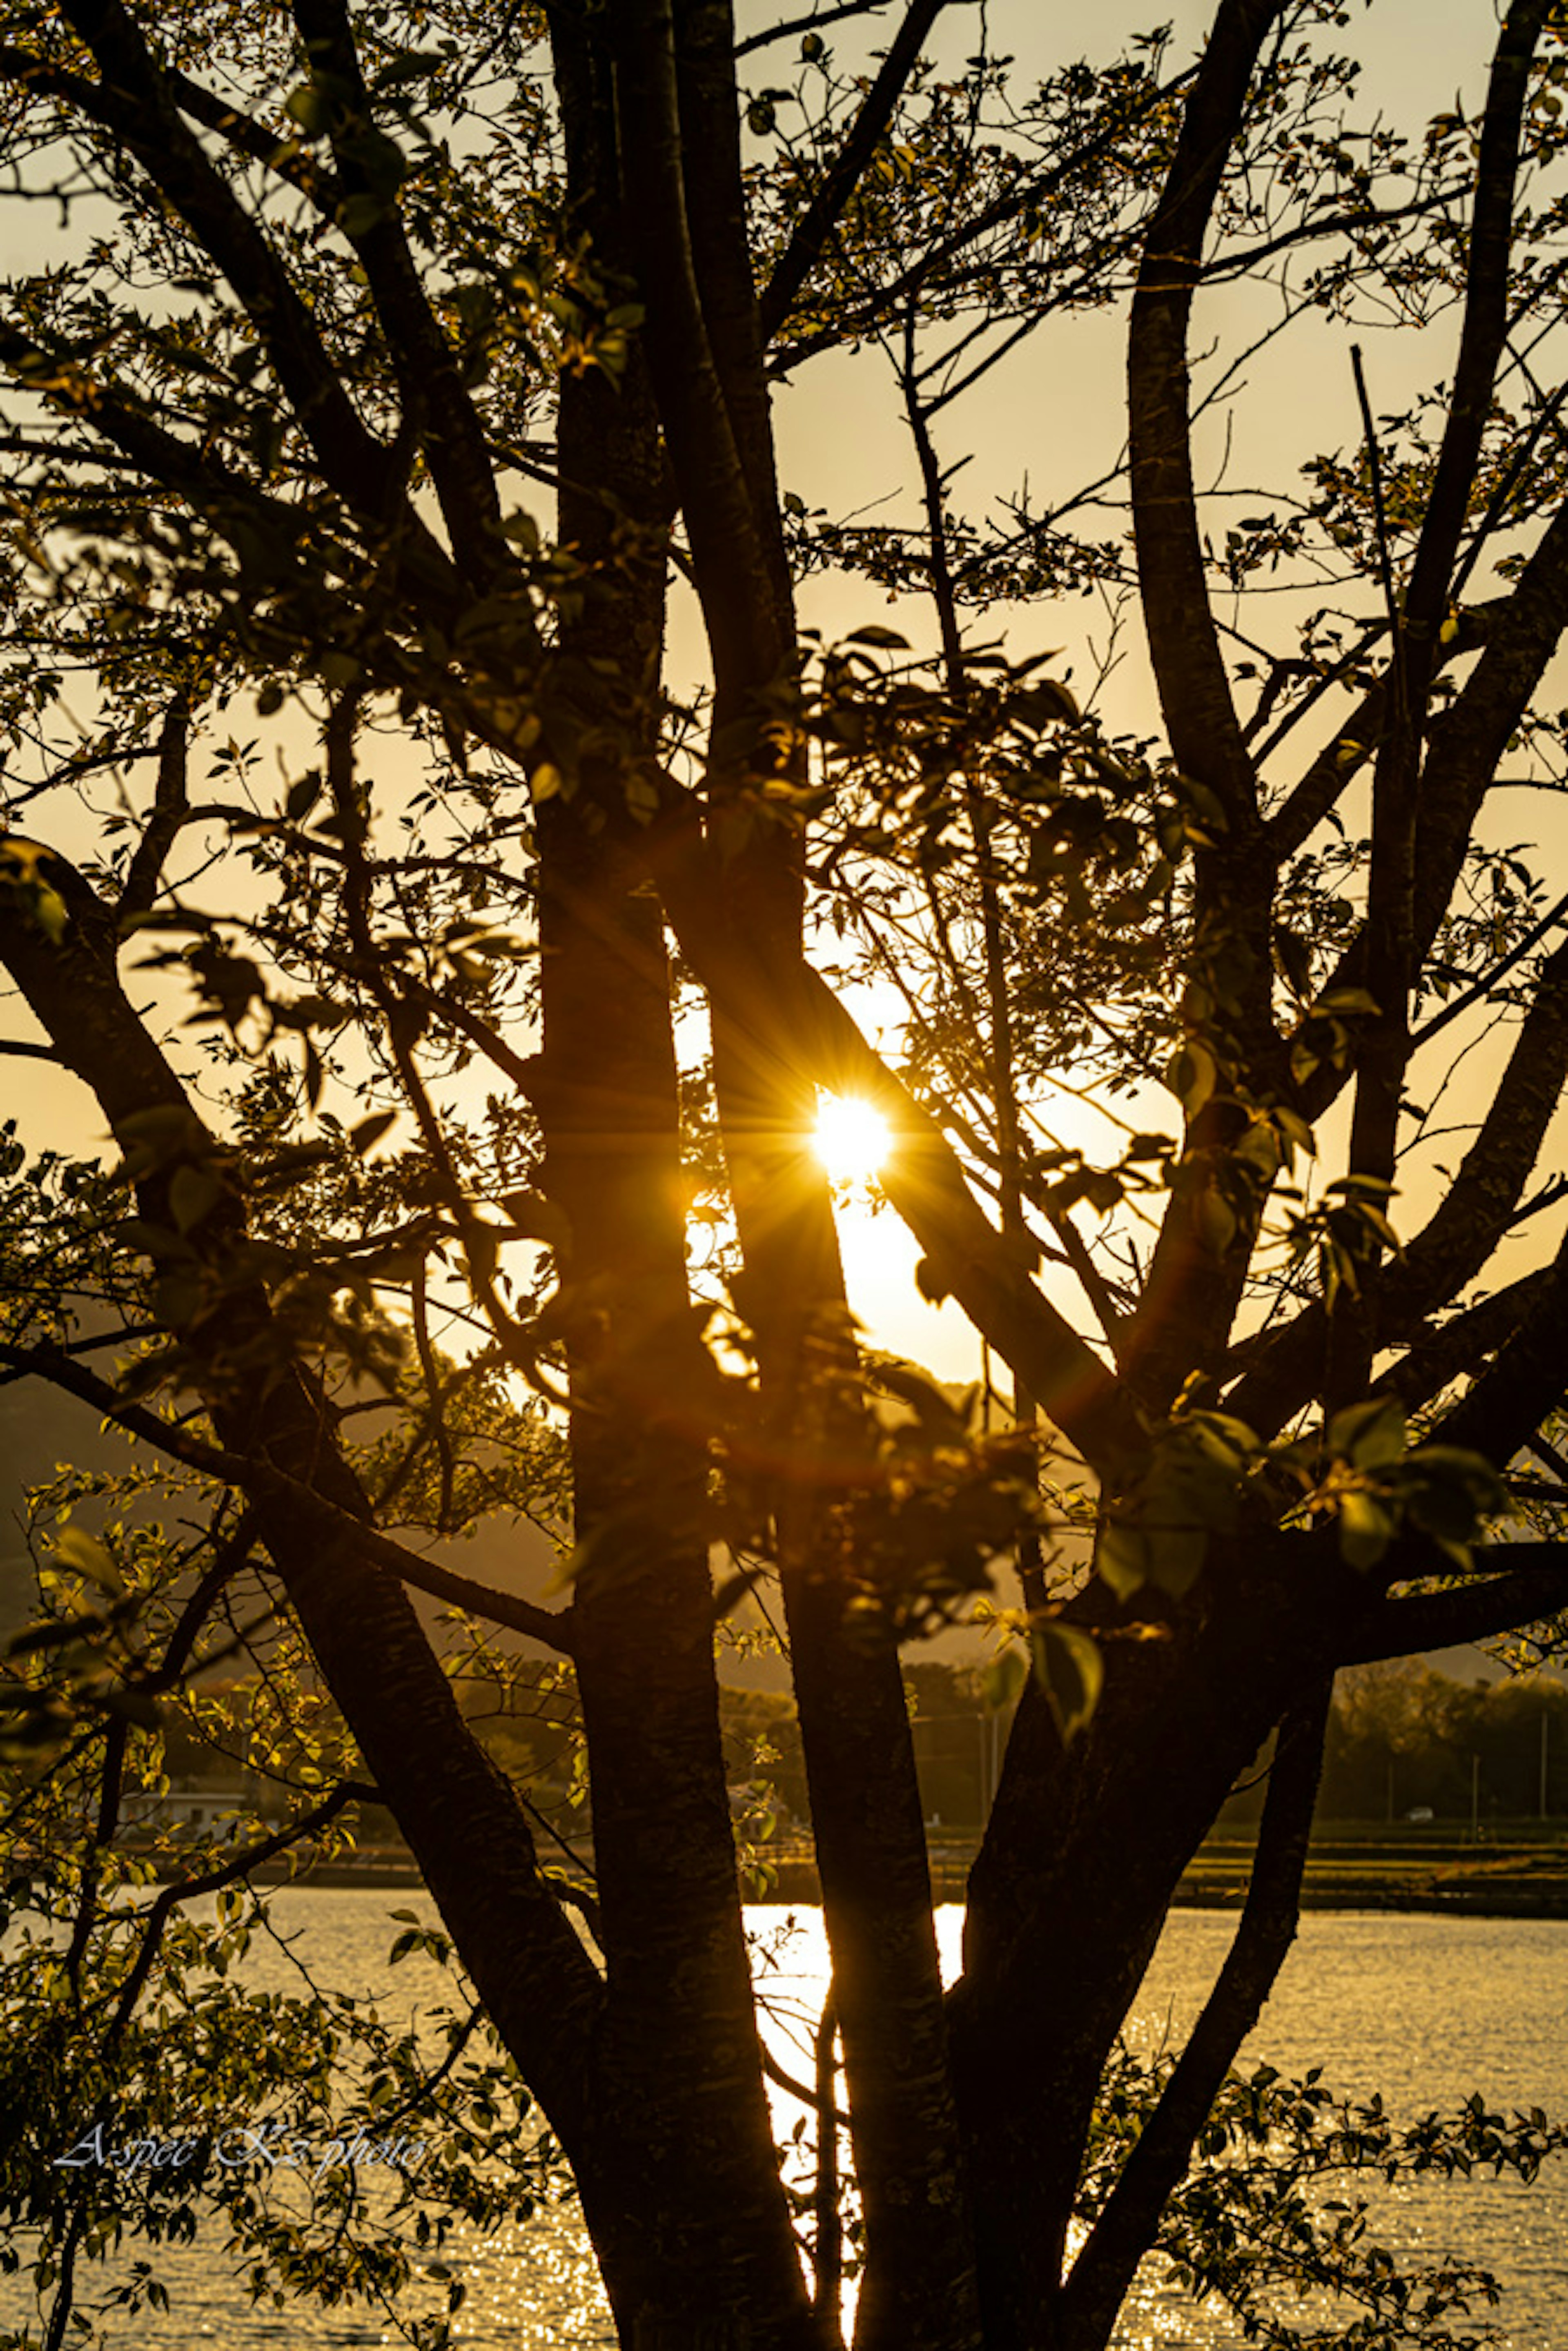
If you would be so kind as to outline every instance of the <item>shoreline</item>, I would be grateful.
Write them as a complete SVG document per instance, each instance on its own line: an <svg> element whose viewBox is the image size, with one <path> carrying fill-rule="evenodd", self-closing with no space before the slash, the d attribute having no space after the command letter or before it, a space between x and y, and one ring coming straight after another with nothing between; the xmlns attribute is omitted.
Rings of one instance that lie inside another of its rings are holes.
<svg viewBox="0 0 1568 2351"><path fill-rule="evenodd" d="M1371 1876L1346 1883L1325 1873L1323 1881L1302 1887L1301 1911L1403 1913L1500 1918L1568 1919L1568 1873L1540 1884L1524 1876L1478 1873L1473 1879L1447 1883ZM319 1890L422 1891L425 1883L413 1865L378 1859L362 1865L337 1863L295 1876L277 1871L256 1872L256 1884L272 1887L289 1884ZM1215 1876L1199 1869L1185 1876L1173 1899L1172 1908L1239 1911L1246 1896L1245 1876ZM821 1888L814 1865L790 1860L779 1865L774 1884L750 1899L821 1907ZM936 1872L933 1890L939 1904L963 1901L963 1872Z"/></svg>
<svg viewBox="0 0 1568 2351"><path fill-rule="evenodd" d="M1337 1824L1309 1853L1301 1897L1301 1911L1399 1913L1501 1918L1568 1919L1568 1838L1559 1830L1471 1842L1448 1827L1424 1836L1394 1836L1377 1825ZM297 1874L280 1862L255 1872L257 1886L299 1885L327 1890L407 1891L423 1889L425 1881L401 1844L377 1842ZM1214 1838L1197 1852L1176 1889L1172 1908L1239 1911L1245 1900L1255 1855L1250 1839ZM821 1907L821 1886L813 1855L803 1838L791 1837L787 1845L753 1851L755 1861L768 1865L768 1881L744 1886L748 1900ZM972 1833L937 1836L929 1848L932 1892L937 1905L962 1904L980 1839ZM584 1892L592 1885L592 1844L585 1839L570 1852ZM167 1885L182 1875L179 1856L166 1849L158 1876Z"/></svg>

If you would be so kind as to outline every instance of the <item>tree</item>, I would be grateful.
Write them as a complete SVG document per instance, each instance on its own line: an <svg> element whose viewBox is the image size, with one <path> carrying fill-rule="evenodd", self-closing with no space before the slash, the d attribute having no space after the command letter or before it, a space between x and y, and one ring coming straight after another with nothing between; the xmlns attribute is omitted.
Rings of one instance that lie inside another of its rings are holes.
<svg viewBox="0 0 1568 2351"><path fill-rule="evenodd" d="M497 12L60 3L7 9L0 65L18 191L64 216L67 257L12 279L0 323L13 454L9 729L19 756L0 954L37 1030L14 1044L84 1081L120 1148L121 1172L21 1191L6 1362L129 1429L209 1498L216 1546L149 1567L165 1646L136 1645L137 1590L70 1622L56 1677L120 1784L231 1573L259 1572L347 1726L339 1797L371 1788L409 1839L488 2018L568 2155L624 2342L779 2347L833 2340L831 2199L812 2307L772 2146L747 1966L716 1696L714 1571L780 1592L823 1893L865 2253L857 2345L1102 2346L1289 1944L1333 1669L1539 1620L1568 1602L1552 1455L1521 1540L1499 1479L1562 1405L1562 1255L1474 1293L1518 1223L1568 1068L1568 956L1534 873L1479 830L1511 745L1551 780L1563 727L1535 706L1568 610L1559 407L1531 357L1555 315L1562 12L1513 0L1476 125L1450 115L1416 149L1341 124L1350 75L1320 47L1333 6L1222 0L1198 64L1167 78L1159 47L1015 104L986 57L945 78L918 62L944 11L915 0L865 75L838 70L815 20L737 37L718 0ZM1188 345L1205 282L1275 270L1292 307L1458 321L1451 382L1393 418L1215 545L1195 484ZM956 516L936 436L946 405L1045 318L1129 291L1127 550L1019 503L1005 530ZM1028 1674L969 1896L963 1979L943 1993L899 1646L1012 1561ZM856 1343L826 1181L806 1147L819 1087L864 1096L891 1127L884 1193L1016 1388L1017 1429L977 1437L941 1389ZM542 1863L534 1816L476 1740L405 1586L571 1658L592 1795L598 1965ZM1210 2004L1128 2148L1103 2122L1116 2037L1182 1869L1240 1768L1275 1737L1253 1888ZM877 338L894 357L925 500L909 530L844 530L779 491L769 373ZM1133 563L1165 740L1116 738L1039 664L975 644L972 609L1123 579ZM467 1524L510 1453L534 1495L559 1479L557 1409L569 1431L571 1598L549 1610L460 1576L387 1530ZM1437 1047L1483 1005L1515 1025L1461 1164L1419 1230L1397 1234L1387 1207ZM933 673L880 622L818 648L797 627L792 571L831 561L931 593L942 654ZM1041 1140L1043 1083L1064 1067L1103 1088L1166 1085L1182 1133L1137 1127L1114 1166ZM834 922L910 998L908 1068L874 1051L807 946ZM687 1221L716 1144L734 1249L724 1327L694 1295ZM1216 606L1276 565L1315 586L1291 652L1265 653ZM211 1031L205 1064L138 1009L126 949L161 942ZM695 591L708 674L695 705L662 668L671 576ZM127 779L103 831L20 830L100 775ZM276 800L257 747L271 723L317 757ZM712 1028L707 1085L680 1069L674 1016L695 998ZM49 1634L15 1658L24 1724L60 1724L39 1697ZM79 1878L84 1949L115 1819L108 1803ZM227 716L214 801L192 799L191 754ZM402 1417L366 1446L345 1416L379 1394ZM798 92L737 87L798 44ZM208 913L199 843L219 844L228 904ZM1314 1153L1343 1170L1305 1197L1290 1177ZM113 1301L109 1334L71 1319L84 1291ZM368 1159L395 1107L416 1140ZM60 739L79 677L86 739ZM1293 777L1298 730L1333 723Z"/></svg>

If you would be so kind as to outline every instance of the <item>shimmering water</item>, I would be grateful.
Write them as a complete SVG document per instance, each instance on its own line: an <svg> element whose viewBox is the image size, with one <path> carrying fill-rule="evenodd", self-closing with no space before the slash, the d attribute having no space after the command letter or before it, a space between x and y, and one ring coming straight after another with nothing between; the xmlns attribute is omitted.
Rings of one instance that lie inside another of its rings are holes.
<svg viewBox="0 0 1568 2351"><path fill-rule="evenodd" d="M1320 1913L1309 1916L1247 2057L1295 2074L1320 2064L1334 2090L1357 2095L1379 2088L1396 2117L1453 2107L1477 2089L1500 2109L1543 2107L1553 2119L1568 2116L1568 1922L1479 1921L1422 1916ZM1531 2186L1479 2179L1418 2185L1386 2193L1375 2207L1378 2234L1396 2251L1482 2260L1508 2287L1500 2315L1511 2351L1553 2351L1563 2331L1552 2319L1568 2296L1568 2162L1558 2160ZM593 2351L614 2343L589 2250L571 2205L543 2209L526 2226L462 2241L444 2257L469 2288L455 2338L471 2351ZM393 2343L398 2337L381 2312L324 2312L295 2303L280 2313L254 2308L217 2241L158 2255L173 2308L110 2321L110 2343L235 2350ZM373 1991L384 2015L399 2016L442 1997L445 1980L414 1961L388 1971L389 1910L431 1906L403 1893L290 1890L277 1897L277 1915L319 1980ZM827 1975L820 1913L764 1907L750 1912L775 2053L793 2074L810 2073L810 2030ZM1174 1915L1134 2018L1134 2039L1148 2047L1190 2024L1223 1958L1235 1921L1223 1914L1186 1911ZM1237 2339L1220 2314L1145 2274L1124 2312L1118 2351L1212 2351ZM285 1988L290 1963L275 1947L258 1941L246 1966L257 1988ZM0 2324L20 2325L32 2314L18 2282L0 2280ZM956 1966L961 1915L950 1908L938 1916L945 1965ZM775 2109L783 2137L800 2111L780 2094ZM90 2271L82 2281L89 2307L102 2290Z"/></svg>

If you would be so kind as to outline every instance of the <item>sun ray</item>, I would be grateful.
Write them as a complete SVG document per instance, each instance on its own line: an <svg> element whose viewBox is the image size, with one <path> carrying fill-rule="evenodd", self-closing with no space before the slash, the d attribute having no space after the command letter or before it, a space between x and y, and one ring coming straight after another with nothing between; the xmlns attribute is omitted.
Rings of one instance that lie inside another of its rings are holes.
<svg viewBox="0 0 1568 2351"><path fill-rule="evenodd" d="M869 1102L857 1097L824 1095L820 1100L813 1147L833 1182L864 1183L875 1176L887 1155L891 1138L885 1118Z"/></svg>

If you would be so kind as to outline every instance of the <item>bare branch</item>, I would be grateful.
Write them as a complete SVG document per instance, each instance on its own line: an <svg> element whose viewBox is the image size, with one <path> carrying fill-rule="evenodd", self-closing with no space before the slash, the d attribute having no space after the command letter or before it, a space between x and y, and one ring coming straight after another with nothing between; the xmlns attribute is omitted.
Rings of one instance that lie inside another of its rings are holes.
<svg viewBox="0 0 1568 2351"><path fill-rule="evenodd" d="M1211 612L1192 475L1188 402L1187 331L1204 241L1227 161L1242 121L1251 74L1266 37L1281 13L1283 0L1222 0L1185 115L1177 147L1147 235L1133 306L1128 362L1131 488L1143 611L1166 728L1177 764L1217 793L1233 835L1246 836L1256 823L1256 778L1240 731Z"/></svg>
<svg viewBox="0 0 1568 2351"><path fill-rule="evenodd" d="M458 569L481 588L514 567L500 531L500 507L483 426L413 261L395 203L371 184L361 158L372 121L371 105L347 10L340 0L293 0L293 16L313 66L322 69L323 88L331 93L329 136L349 206L363 206L366 225L346 230L361 261L383 329L403 408L425 454ZM515 601L519 620L531 625L531 610L520 579ZM351 223L358 217L351 208L343 216Z"/></svg>
<svg viewBox="0 0 1568 2351"><path fill-rule="evenodd" d="M164 862L188 812L187 773L191 709L183 691L171 701L160 736L153 809L131 860L117 909L118 920L147 912L152 905L162 877Z"/></svg>
<svg viewBox="0 0 1568 2351"><path fill-rule="evenodd" d="M571 1654L573 1636L570 1611L557 1613L445 1569L382 1534L308 1485L267 1464L196 1437L147 1407L128 1401L116 1387L52 1347L19 1348L0 1343L0 1360L15 1373L36 1376L89 1404L118 1426L184 1465L259 1500L286 1499L304 1511L321 1531L336 1535L368 1562L389 1572L402 1583L527 1635L562 1654Z"/></svg>
<svg viewBox="0 0 1568 2351"><path fill-rule="evenodd" d="M110 2043L127 2028L154 1962L167 1920L179 1904L204 1896L247 1878L253 1872L329 1824L350 1802L379 1802L379 1791L368 1784L346 1780L296 1820L259 1838L216 1868L186 1876L163 1887L150 1907L138 1953L120 1988L120 1996L105 2033Z"/></svg>
<svg viewBox="0 0 1568 2351"><path fill-rule="evenodd" d="M1388 1600L1371 1616L1358 1619L1339 1661L1345 1665L1375 1662L1497 1636L1568 1607L1568 1543L1540 1542L1490 1546L1475 1554L1478 1572L1495 1566L1502 1572L1445 1590Z"/></svg>
<svg viewBox="0 0 1568 2351"><path fill-rule="evenodd" d="M906 13L844 141L794 228L761 296L758 307L762 343L767 346L779 332L886 131L917 61L921 48L946 0L910 0Z"/></svg>
<svg viewBox="0 0 1568 2351"><path fill-rule="evenodd" d="M842 5L827 7L766 28L736 44L734 53L736 60L799 33L820 31L823 26L850 18L880 14L890 0L842 0Z"/></svg>
<svg viewBox="0 0 1568 2351"><path fill-rule="evenodd" d="M1457 1174L1425 1227L1406 1243L1403 1258L1381 1268L1369 1301L1365 1341L1374 1352L1408 1343L1423 1320L1458 1295L1479 1275L1509 1228L1568 1080L1568 942L1549 959L1525 1015L1495 1093ZM1260 1433L1272 1436L1312 1395L1323 1393L1328 1374L1329 1317L1315 1301L1268 1342L1258 1360L1230 1392L1227 1406Z"/></svg>
<svg viewBox="0 0 1568 2351"><path fill-rule="evenodd" d="M1197 2137L1240 2045L1256 2022L1297 1931L1301 1891L1332 1691L1330 1677L1290 1709L1281 1723L1246 1902L1230 1951L1190 2037L1067 2279L1063 2293L1061 2340L1067 2344L1102 2342L1147 2246L1154 2222L1186 2171Z"/></svg>
<svg viewBox="0 0 1568 2351"><path fill-rule="evenodd" d="M1408 643L1427 649L1410 687L1416 712L1424 707L1429 651L1445 611L1449 580L1466 520L1498 365L1509 327L1509 255L1512 236L1521 129L1531 61L1552 0L1512 0L1494 53L1477 164L1476 191L1467 250L1465 309L1458 358L1438 464L1426 509L1406 598L1405 633Z"/></svg>
<svg viewBox="0 0 1568 2351"><path fill-rule="evenodd" d="M1568 1358L1563 1355L1563 1332L1568 1308L1568 1243L1560 1248L1550 1272L1518 1328L1461 1401L1439 1423L1434 1434L1442 1443L1474 1448L1500 1466L1507 1463L1561 1405L1568 1389Z"/></svg>
<svg viewBox="0 0 1568 2351"><path fill-rule="evenodd" d="M325 349L306 305L262 228L248 215L183 120L174 97L122 0L63 0L63 14L95 58L101 73L102 104L116 109L115 133L223 271L261 339L325 479L335 486L361 517L386 525L402 502L402 477L391 452L366 429Z"/></svg>
<svg viewBox="0 0 1568 2351"><path fill-rule="evenodd" d="M1477 1301L1431 1332L1415 1336L1406 1354L1377 1377L1376 1387L1396 1394L1412 1410L1427 1403L1459 1378L1472 1377L1487 1358L1508 1341L1552 1277L1543 1268Z"/></svg>

